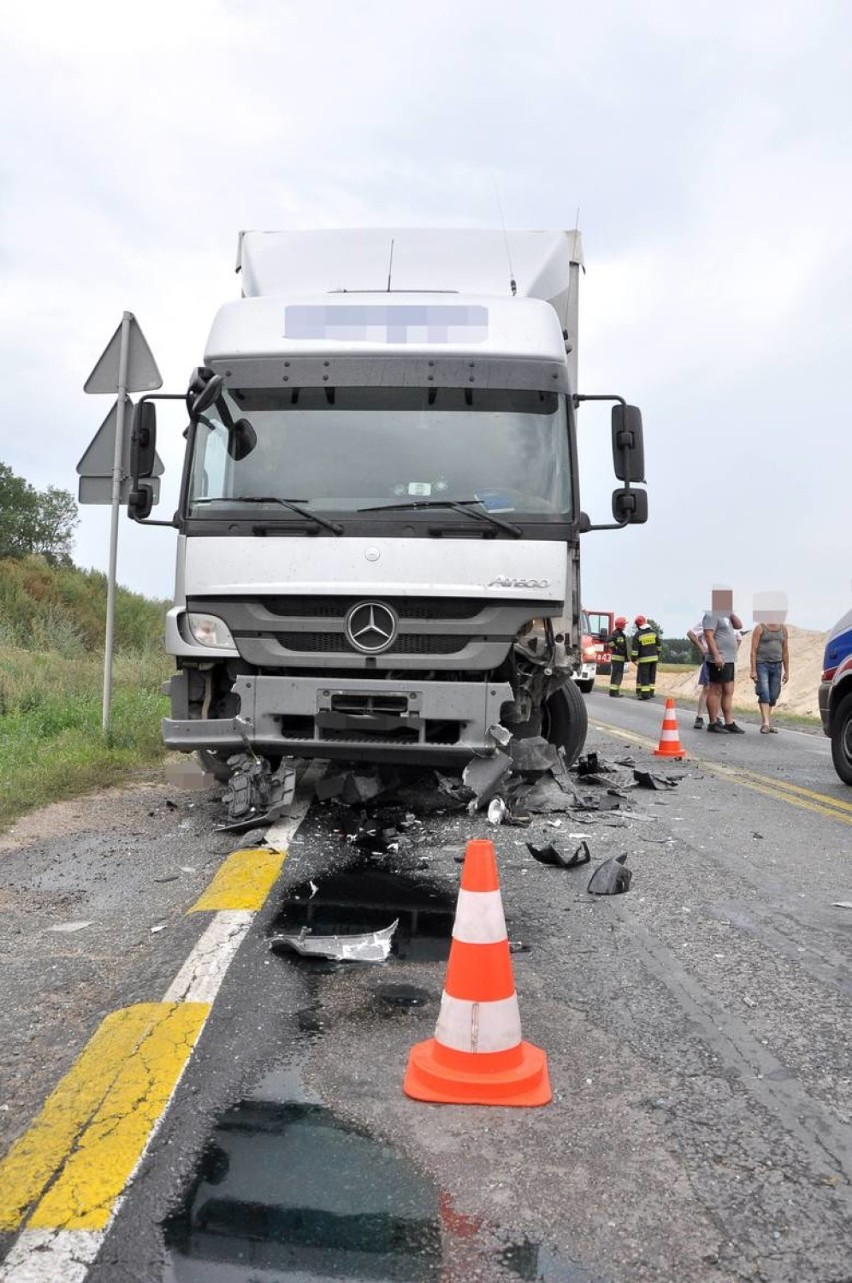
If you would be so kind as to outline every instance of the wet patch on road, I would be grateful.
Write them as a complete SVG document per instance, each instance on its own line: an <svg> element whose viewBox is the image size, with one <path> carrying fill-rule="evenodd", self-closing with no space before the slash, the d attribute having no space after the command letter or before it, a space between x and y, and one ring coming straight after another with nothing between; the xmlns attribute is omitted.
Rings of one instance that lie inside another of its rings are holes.
<svg viewBox="0 0 852 1283"><path fill-rule="evenodd" d="M365 858L340 871L323 876L315 883L309 880L295 887L268 930L271 936L297 932L304 928L313 935L342 937L380 931L398 918L398 926L391 941L391 955L408 962L445 961L448 957L457 895L431 881L377 866L374 860ZM327 969L341 964L289 954L298 964Z"/></svg>
<svg viewBox="0 0 852 1283"><path fill-rule="evenodd" d="M457 1212L449 1195L390 1146L321 1104L251 1098L242 1101L222 1115L208 1143L183 1206L163 1225L166 1253L162 1283L253 1283L258 1279L315 1278L396 1280L423 1283L451 1278L544 1280L553 1283L606 1283L601 1277L524 1237L511 1242L480 1217Z"/></svg>
<svg viewBox="0 0 852 1283"><path fill-rule="evenodd" d="M438 1192L429 1180L388 1147L319 1104L244 1101L225 1113L215 1130L184 1208L165 1225L166 1283L187 1283L209 1279L213 1269L218 1283L280 1276L438 1280L442 1253Z"/></svg>

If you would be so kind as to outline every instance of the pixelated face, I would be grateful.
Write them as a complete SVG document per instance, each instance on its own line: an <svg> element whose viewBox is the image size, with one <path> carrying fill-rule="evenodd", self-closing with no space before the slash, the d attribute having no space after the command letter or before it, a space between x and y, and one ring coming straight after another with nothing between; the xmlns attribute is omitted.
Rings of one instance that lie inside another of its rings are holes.
<svg viewBox="0 0 852 1283"><path fill-rule="evenodd" d="M774 624L782 624L786 622L788 611L788 602L787 595L784 591L774 590L773 591L755 592L753 606L753 618L755 623Z"/></svg>
<svg viewBox="0 0 852 1283"><path fill-rule="evenodd" d="M711 596L712 609L714 612L727 614L733 611L733 591L729 588L714 587Z"/></svg>

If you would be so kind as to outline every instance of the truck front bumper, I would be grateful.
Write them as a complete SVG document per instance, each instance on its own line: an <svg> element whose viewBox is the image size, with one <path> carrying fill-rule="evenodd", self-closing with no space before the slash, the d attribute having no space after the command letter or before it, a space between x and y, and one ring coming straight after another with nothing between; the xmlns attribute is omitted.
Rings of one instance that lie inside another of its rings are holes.
<svg viewBox="0 0 852 1283"><path fill-rule="evenodd" d="M830 702L831 696L832 682L820 682L818 689L818 705L824 733L827 735L831 735L830 724Z"/></svg>
<svg viewBox="0 0 852 1283"><path fill-rule="evenodd" d="M313 677L246 676L237 678L233 688L241 703L236 717L220 719L165 718L162 724L164 744L177 752L207 749L222 753L238 753L248 746L263 754L421 763L467 760L474 754L493 750L495 742L488 728L499 722L503 705L514 703L511 685L493 682L387 681L351 679L336 683ZM173 711L186 711L185 675L177 672L169 684Z"/></svg>

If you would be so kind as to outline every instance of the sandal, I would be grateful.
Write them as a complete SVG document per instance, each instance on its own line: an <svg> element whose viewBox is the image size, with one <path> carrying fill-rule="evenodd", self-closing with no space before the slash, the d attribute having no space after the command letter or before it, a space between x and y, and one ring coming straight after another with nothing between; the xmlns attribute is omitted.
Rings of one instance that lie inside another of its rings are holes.
<svg viewBox="0 0 852 1283"><path fill-rule="evenodd" d="M760 728L760 734L767 734L771 733L772 728L767 725L762 725Z"/></svg>

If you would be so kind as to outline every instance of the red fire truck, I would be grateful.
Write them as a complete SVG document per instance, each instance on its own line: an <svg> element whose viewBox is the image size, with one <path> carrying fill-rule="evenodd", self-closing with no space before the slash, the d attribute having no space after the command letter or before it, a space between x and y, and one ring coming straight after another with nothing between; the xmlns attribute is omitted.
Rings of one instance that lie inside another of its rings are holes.
<svg viewBox="0 0 852 1283"><path fill-rule="evenodd" d="M591 644L596 656L597 671L604 674L611 673L611 652L609 648L600 638L610 638L614 630L614 612L590 610L585 612L588 618L590 632L592 640Z"/></svg>

